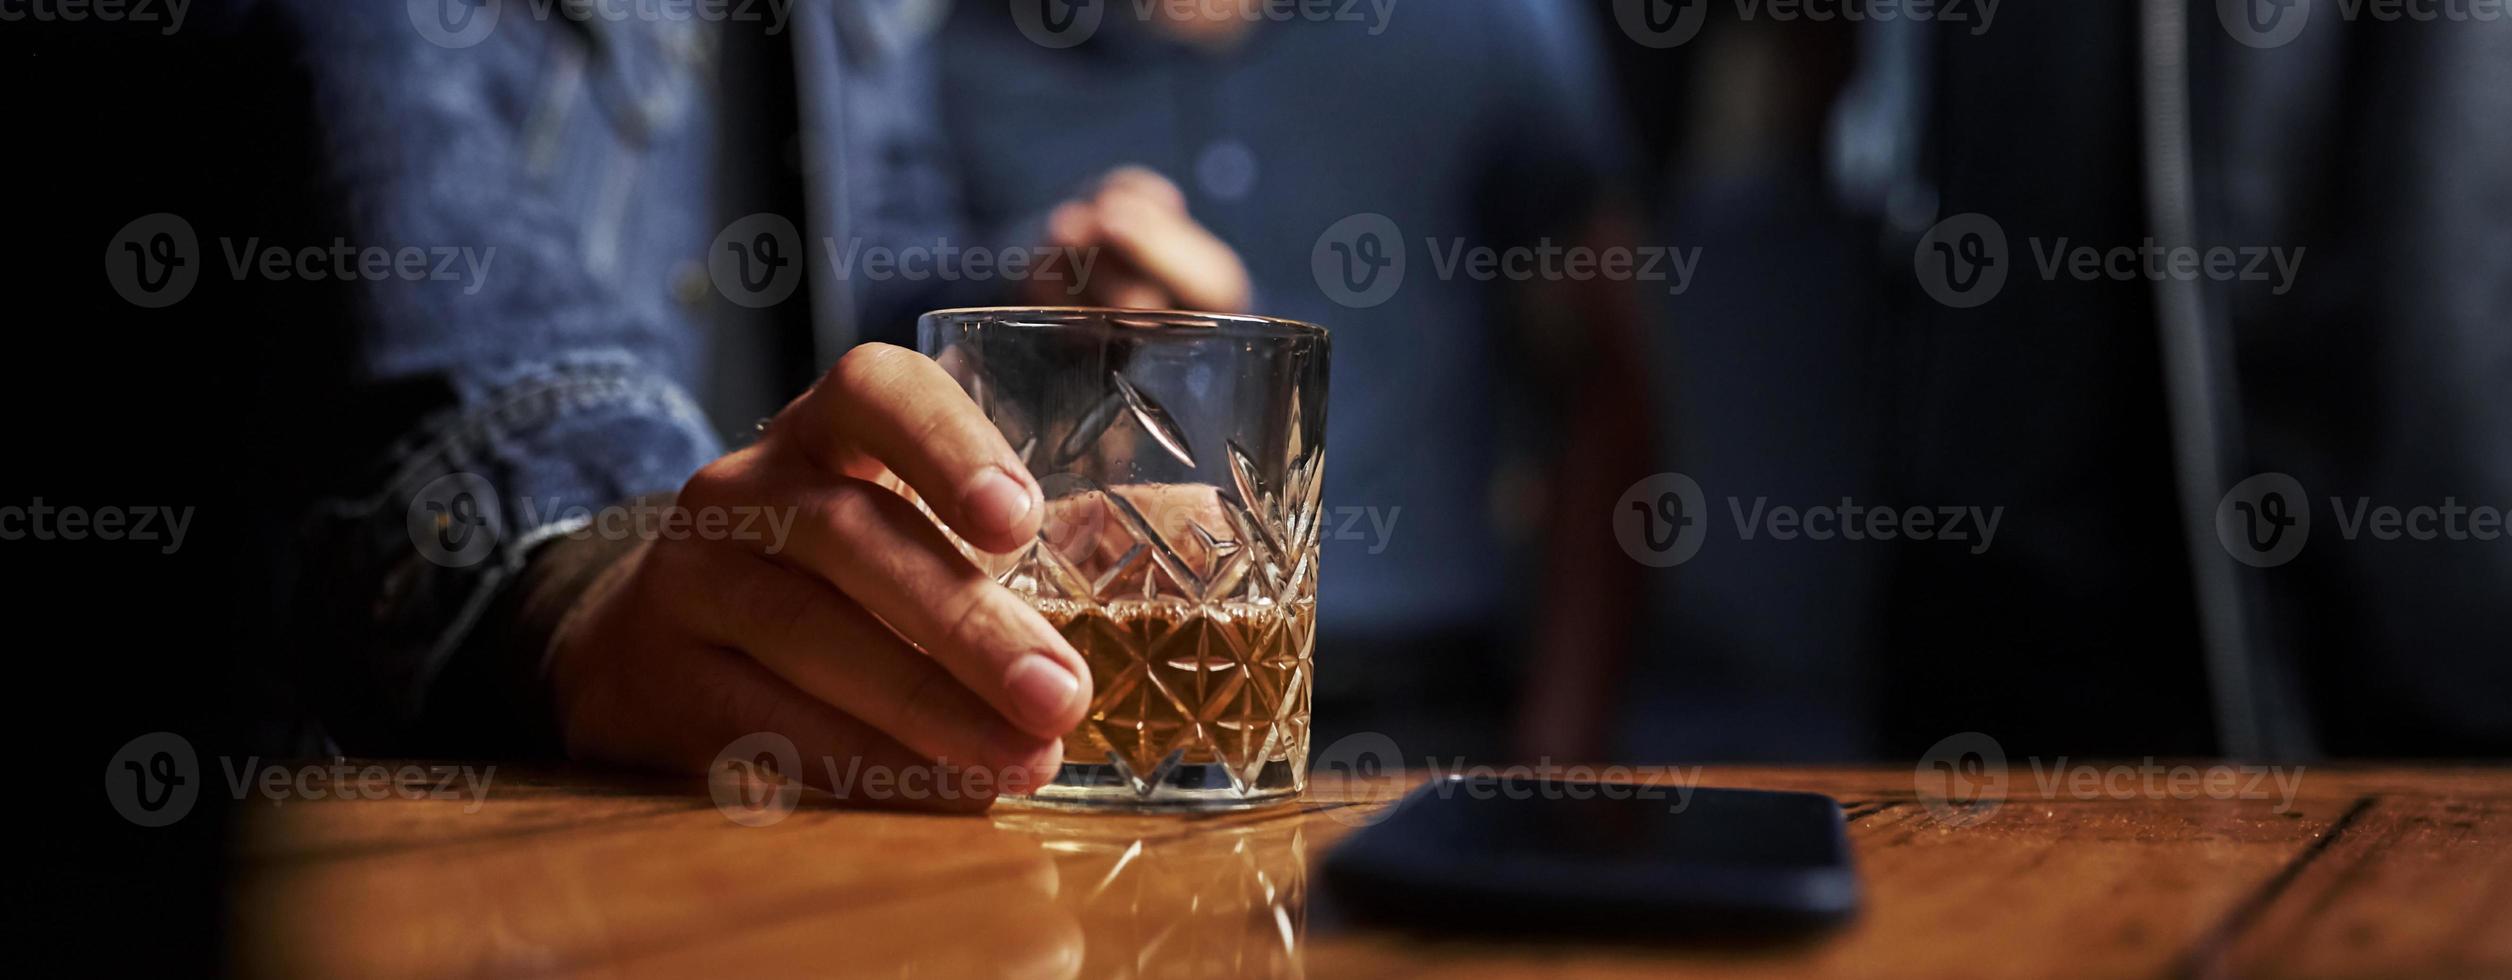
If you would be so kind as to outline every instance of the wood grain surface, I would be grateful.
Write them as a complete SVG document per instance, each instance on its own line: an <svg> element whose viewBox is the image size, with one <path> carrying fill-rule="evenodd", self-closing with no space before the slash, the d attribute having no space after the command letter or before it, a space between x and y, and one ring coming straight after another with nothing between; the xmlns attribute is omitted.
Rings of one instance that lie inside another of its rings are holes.
<svg viewBox="0 0 2512 980"><path fill-rule="evenodd" d="M1959 804L1925 794L1926 778L1903 767L1646 769L1630 778L1669 790L1701 785L1816 790L1842 801L1866 893L1862 916L1833 932L1772 945L1673 942L1593 943L1379 932L1337 913L1314 877L1320 855L1422 777L1357 781L1321 776L1297 805L1205 816L1072 814L1004 806L976 818L852 811L811 796L766 827L735 824L705 784L583 771L498 770L484 792L437 790L447 772L384 762L316 799L253 796L243 808L231 931L238 968L249 975L403 977L482 975L960 977L1836 976L1849 977L2085 976L2512 977L2512 770L2473 768L2311 768L2272 779L2173 780L2128 764L2074 761L2044 770L2016 767L1999 791Z"/></svg>

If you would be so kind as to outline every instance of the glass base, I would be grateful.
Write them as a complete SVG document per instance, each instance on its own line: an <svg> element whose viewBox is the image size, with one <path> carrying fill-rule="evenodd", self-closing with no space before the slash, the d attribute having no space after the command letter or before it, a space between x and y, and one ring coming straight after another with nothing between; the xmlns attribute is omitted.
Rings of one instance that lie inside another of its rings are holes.
<svg viewBox="0 0 2512 980"><path fill-rule="evenodd" d="M1053 782L1017 803L1024 805L1066 810L1120 811L1211 811L1253 809L1295 801L1305 783L1305 775L1286 760L1269 761L1259 768L1252 779L1234 780L1226 767L1216 764L1186 764L1175 757L1149 780L1139 779L1122 765L1066 762Z"/></svg>

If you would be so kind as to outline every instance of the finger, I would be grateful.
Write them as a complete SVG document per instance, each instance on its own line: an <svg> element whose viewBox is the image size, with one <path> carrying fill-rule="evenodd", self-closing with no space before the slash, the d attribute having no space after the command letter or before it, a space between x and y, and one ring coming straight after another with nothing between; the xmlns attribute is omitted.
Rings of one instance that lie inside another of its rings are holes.
<svg viewBox="0 0 2512 980"><path fill-rule="evenodd" d="M1114 169L1101 179L1100 190L1103 197L1113 194L1133 195L1180 214L1187 214L1188 206L1185 196L1176 184L1152 169L1138 165L1128 165Z"/></svg>
<svg viewBox="0 0 2512 980"><path fill-rule="evenodd" d="M799 491L800 509L789 548L778 558L821 577L932 657L954 677L1022 730L1044 737L1061 736L1079 723L1089 701L1090 677L1083 660L1048 622L1023 599L997 584L948 543L939 530L899 495L859 481L842 481L837 485Z"/></svg>
<svg viewBox="0 0 2512 980"><path fill-rule="evenodd" d="M1022 281L1017 289L1020 301L1036 307L1063 307L1093 304L1090 287L1094 276L1080 271L1088 267L1094 274L1097 267L1074 264L1070 276L1033 276Z"/></svg>
<svg viewBox="0 0 2512 980"><path fill-rule="evenodd" d="M606 761L686 772L707 772L728 745L751 733L772 732L792 741L802 759L797 779L849 801L863 805L958 812L983 811L999 793L1027 793L1025 769L1012 769L1010 779L937 767L869 725L803 693L740 652L693 643L619 673L614 708L638 711L636 722L620 728L592 757ZM899 774L921 768L934 777L923 792L897 792L897 779L878 790L860 774L877 771ZM841 785L839 775L854 774Z"/></svg>
<svg viewBox="0 0 2512 980"><path fill-rule="evenodd" d="M668 599L709 644L739 648L797 689L867 723L927 759L946 760L1000 770L1023 769L1030 786L1052 779L1061 755L1058 740L1018 730L929 657L915 650L853 601L818 580L751 553L725 549L684 549L666 560L688 564L676 578L693 586Z"/></svg>
<svg viewBox="0 0 2512 980"><path fill-rule="evenodd" d="M791 445L826 474L878 481L886 469L905 481L961 537L982 550L999 553L1018 549L1035 534L1044 499L1039 487L996 428L945 370L919 353L887 344L864 344L847 353L820 383L784 411L770 428L770 438Z"/></svg>
<svg viewBox="0 0 2512 980"><path fill-rule="evenodd" d="M1233 250L1186 214L1165 208L1136 194L1103 195L1096 217L1106 241L1123 260L1156 281L1185 307L1216 312L1244 312L1251 289L1244 267Z"/></svg>
<svg viewBox="0 0 2512 980"><path fill-rule="evenodd" d="M1039 275L1030 277L1023 282L1021 293L1026 302L1041 306L1060 306L1102 301L1095 296L1093 288L1102 256L1097 244L1101 238L1093 206L1082 201L1069 201L1051 210L1044 223L1044 243L1066 257L1065 267L1070 270L1070 277Z"/></svg>
<svg viewBox="0 0 2512 980"><path fill-rule="evenodd" d="M1073 302L1077 291L1086 302L1112 308L1157 310L1191 306L1175 297L1157 278L1133 267L1121 254L1107 255L1110 236L1100 216L1111 203L1124 196L1184 215L1184 199L1174 186L1150 171L1134 168L1113 173L1104 181L1102 191L1089 202L1068 202L1051 211L1045 225L1049 244L1064 249L1091 249L1095 264L1079 267L1076 281L1070 285L1033 279L1027 292L1032 301L1046 305Z"/></svg>
<svg viewBox="0 0 2512 980"><path fill-rule="evenodd" d="M1116 268L1102 271L1089 282L1088 293L1098 305L1122 309L1155 310L1169 309L1182 305L1170 296L1168 292L1150 279Z"/></svg>
<svg viewBox="0 0 2512 980"><path fill-rule="evenodd" d="M1059 205L1050 212L1045 223L1045 234L1048 244L1065 248L1083 248L1095 245L1102 239L1095 204L1082 201L1069 201Z"/></svg>

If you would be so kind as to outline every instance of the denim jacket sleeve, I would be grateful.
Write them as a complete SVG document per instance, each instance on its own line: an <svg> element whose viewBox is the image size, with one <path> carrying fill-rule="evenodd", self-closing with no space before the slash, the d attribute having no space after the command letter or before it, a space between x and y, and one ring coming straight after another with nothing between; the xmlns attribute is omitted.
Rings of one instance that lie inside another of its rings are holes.
<svg viewBox="0 0 2512 980"><path fill-rule="evenodd" d="M298 678L322 732L351 752L515 752L518 718L446 707L484 703L471 692L446 691L449 676L490 676L457 665L496 643L477 629L541 544L582 526L599 507L675 487L721 449L692 392L702 350L679 300L712 235L707 154L713 150L701 67L710 55L703 24L575 21L527 4L414 6L280 0L253 9L253 28L301 66L304 121L315 154L306 207L325 212L348 245L428 255L427 274L365 278L350 295L344 398L393 404L390 444L367 447L370 476L338 482L303 521L295 554Z"/></svg>

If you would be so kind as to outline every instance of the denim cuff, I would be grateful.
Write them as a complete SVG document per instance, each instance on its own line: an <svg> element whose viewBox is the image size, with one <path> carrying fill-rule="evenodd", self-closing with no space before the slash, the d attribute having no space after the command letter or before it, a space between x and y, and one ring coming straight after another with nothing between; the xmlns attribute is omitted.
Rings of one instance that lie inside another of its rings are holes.
<svg viewBox="0 0 2512 980"><path fill-rule="evenodd" d="M704 414L680 386L623 356L527 366L426 420L388 454L387 474L372 496L323 502L302 528L304 575L297 592L313 635L299 647L327 735L351 752L444 756L508 754L546 747L546 701L525 695L536 682L541 650L514 649L502 620L516 603L501 602L542 544L587 525L600 508L644 494L674 490L720 451Z"/></svg>

